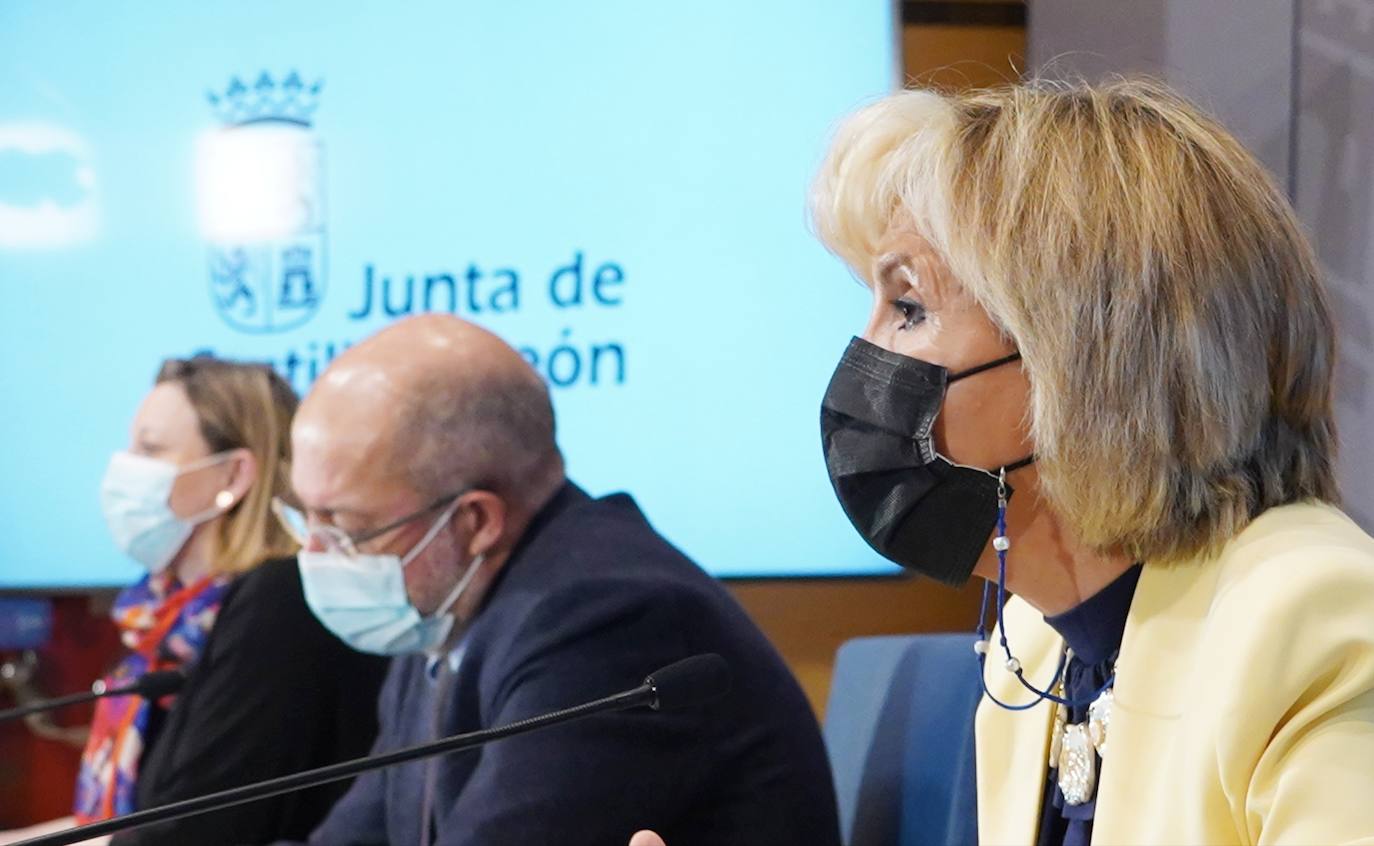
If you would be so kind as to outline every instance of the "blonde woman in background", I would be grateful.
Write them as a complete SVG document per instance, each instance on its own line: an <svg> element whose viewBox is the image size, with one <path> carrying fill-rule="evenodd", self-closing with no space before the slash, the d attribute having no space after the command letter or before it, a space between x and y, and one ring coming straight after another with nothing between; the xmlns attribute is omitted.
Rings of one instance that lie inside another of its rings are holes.
<svg viewBox="0 0 1374 846"><path fill-rule="evenodd" d="M365 754L375 733L375 698L385 671L385 660L352 652L318 624L305 603L294 556L297 547L269 510L273 496L289 497L289 429L298 398L271 368L203 357L167 361L133 419L128 448L112 456L101 490L102 509L116 545L146 569L148 574L118 596L112 613L128 653L111 673L110 684L124 683L149 671L181 668L189 677L180 694L152 702L134 696L103 699L98 706L76 789L75 816L4 836L18 839ZM118 834L115 844L257 844L307 834L346 786L336 785Z"/></svg>
<svg viewBox="0 0 1374 846"><path fill-rule="evenodd" d="M985 694L976 718L978 829L985 844L1332 844L1374 840L1374 541L1336 506L1332 319L1313 254L1285 198L1254 158L1216 122L1161 85L1127 81L1102 86L1033 84L958 96L903 91L857 113L841 127L814 186L813 215L820 237L873 291L873 308L864 332L845 351L822 404L822 435L832 484L853 525L879 553L915 571L955 586L979 575L1000 622L990 635L978 625ZM641 832L634 846L661 842Z"/></svg>

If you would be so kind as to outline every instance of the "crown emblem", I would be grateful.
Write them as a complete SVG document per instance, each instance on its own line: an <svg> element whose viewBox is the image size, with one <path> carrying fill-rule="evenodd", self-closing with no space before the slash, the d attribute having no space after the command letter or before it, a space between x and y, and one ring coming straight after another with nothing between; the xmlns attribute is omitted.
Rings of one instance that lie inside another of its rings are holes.
<svg viewBox="0 0 1374 846"><path fill-rule="evenodd" d="M306 127L310 126L324 80L319 80L308 86L302 80L299 74L293 70L278 83L267 71L263 71L251 86L238 77L233 77L222 92L210 91L207 96L210 106L222 123L229 127L268 122L290 123Z"/></svg>

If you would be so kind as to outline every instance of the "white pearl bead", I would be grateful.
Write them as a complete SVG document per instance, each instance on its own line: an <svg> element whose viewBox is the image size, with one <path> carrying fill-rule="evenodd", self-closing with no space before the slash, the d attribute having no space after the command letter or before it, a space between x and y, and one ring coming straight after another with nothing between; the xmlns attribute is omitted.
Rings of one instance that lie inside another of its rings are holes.
<svg viewBox="0 0 1374 846"><path fill-rule="evenodd" d="M1007 551L1010 546L1009 538L1005 536L996 536L993 540L994 549L998 551Z"/></svg>
<svg viewBox="0 0 1374 846"><path fill-rule="evenodd" d="M973 646L975 653L982 655L987 654L989 647L989 642L983 638L979 640L976 640Z"/></svg>
<svg viewBox="0 0 1374 846"><path fill-rule="evenodd" d="M1005 667L1008 672L1014 674L1018 673L1021 669L1021 665L1018 659L1014 657L1007 659Z"/></svg>

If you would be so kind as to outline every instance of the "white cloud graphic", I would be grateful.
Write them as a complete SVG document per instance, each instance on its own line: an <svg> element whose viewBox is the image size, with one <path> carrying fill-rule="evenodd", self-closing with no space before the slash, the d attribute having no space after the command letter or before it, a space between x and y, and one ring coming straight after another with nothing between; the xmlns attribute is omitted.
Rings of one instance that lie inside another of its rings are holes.
<svg viewBox="0 0 1374 846"><path fill-rule="evenodd" d="M91 162L90 147L78 134L48 122L0 122L0 153L32 158L37 168L39 158L56 154L65 154L75 162L69 179L83 191L79 201L61 205L54 196L44 196L32 205L7 202L4 186L0 184L0 249L46 249L71 246L92 240L99 232L101 223L96 174Z"/></svg>

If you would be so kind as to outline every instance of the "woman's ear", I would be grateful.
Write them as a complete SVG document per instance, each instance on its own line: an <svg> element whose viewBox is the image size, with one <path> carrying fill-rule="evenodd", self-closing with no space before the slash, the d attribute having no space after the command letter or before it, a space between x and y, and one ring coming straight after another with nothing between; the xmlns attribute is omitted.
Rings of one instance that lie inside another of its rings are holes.
<svg viewBox="0 0 1374 846"><path fill-rule="evenodd" d="M216 495L216 505L227 511L244 498L258 478L258 463L254 454L249 449L241 448L231 452L230 457L226 462L229 472L228 478Z"/></svg>

